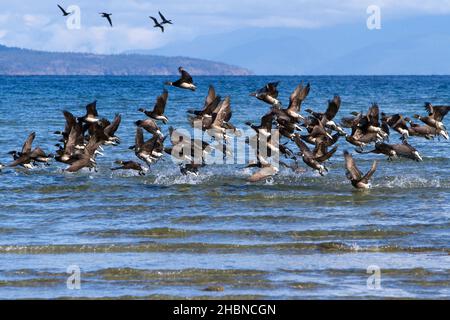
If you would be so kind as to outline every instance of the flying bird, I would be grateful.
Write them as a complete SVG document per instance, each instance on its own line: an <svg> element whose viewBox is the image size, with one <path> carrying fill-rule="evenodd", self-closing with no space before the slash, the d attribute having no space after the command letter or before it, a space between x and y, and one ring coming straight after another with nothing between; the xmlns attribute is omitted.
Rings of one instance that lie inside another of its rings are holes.
<svg viewBox="0 0 450 320"><path fill-rule="evenodd" d="M169 120L168 119L164 114L168 98L168 91L164 89L162 94L157 98L153 111L148 111L141 107L138 111L143 113L149 117L155 120L159 120L163 122L165 124L167 124ZM140 125L136 123L138 126ZM150 130L145 129L148 131Z"/></svg>
<svg viewBox="0 0 450 320"><path fill-rule="evenodd" d="M113 27L112 21L111 19L111 15L113 14L109 13L103 13L105 12L99 14L101 15L101 16L107 19L111 27Z"/></svg>
<svg viewBox="0 0 450 320"><path fill-rule="evenodd" d="M72 14L72 12L70 12L70 13L66 11L63 7L58 4L59 5L57 5L62 12L63 14L63 16L68 16Z"/></svg>
<svg viewBox="0 0 450 320"><path fill-rule="evenodd" d="M179 67L178 70L181 76L180 79L174 82L167 82L164 84L171 86L177 87L183 89L187 89L193 91L197 90L195 84L194 86L193 80L190 74L186 71L185 71L183 67Z"/></svg>
<svg viewBox="0 0 450 320"><path fill-rule="evenodd" d="M161 24L173 24L172 21L173 20L167 20L160 11L158 13L160 17L162 20Z"/></svg>
<svg viewBox="0 0 450 320"><path fill-rule="evenodd" d="M346 170L346 174L347 178L351 181L351 183L355 188L360 189L367 189L370 187L369 183L371 178L376 171L377 167L377 161L374 161L370 170L363 176L363 174L358 168L352 156L348 151L344 151L345 164Z"/></svg>
<svg viewBox="0 0 450 320"><path fill-rule="evenodd" d="M160 23L159 23L157 19L151 16L148 17L154 21L154 28L160 28L163 33L164 33L164 26L162 25L163 23L164 22Z"/></svg>
<svg viewBox="0 0 450 320"><path fill-rule="evenodd" d="M136 171L140 174L138 175L144 176L145 174L145 169L138 163L134 161L121 161L119 160L114 162L121 167L117 167L111 168L111 171L124 170L131 170Z"/></svg>

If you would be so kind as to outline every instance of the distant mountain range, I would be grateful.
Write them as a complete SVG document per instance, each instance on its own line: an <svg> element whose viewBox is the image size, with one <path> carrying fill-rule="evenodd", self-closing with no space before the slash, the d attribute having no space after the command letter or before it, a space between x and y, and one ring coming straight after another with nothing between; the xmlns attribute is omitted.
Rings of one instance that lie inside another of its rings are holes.
<svg viewBox="0 0 450 320"><path fill-rule="evenodd" d="M0 44L0 75L170 75L178 73L177 68L182 65L185 68L193 75L250 75L252 72L247 69L223 63L195 58L179 57L180 56L172 57L153 55L140 55L132 54L110 55L102 55L79 53L69 53L49 52L7 47Z"/></svg>
<svg viewBox="0 0 450 320"><path fill-rule="evenodd" d="M215 34L199 37L191 41L177 42L155 50L134 53L169 55L179 52L191 57L216 60L231 64L236 64L250 69L260 75L414 75L434 75L450 74L450 19L446 16L428 16L426 17L411 17L401 20L382 20L382 30L367 30L365 17L358 23L316 29L300 28L248 28L221 34Z"/></svg>

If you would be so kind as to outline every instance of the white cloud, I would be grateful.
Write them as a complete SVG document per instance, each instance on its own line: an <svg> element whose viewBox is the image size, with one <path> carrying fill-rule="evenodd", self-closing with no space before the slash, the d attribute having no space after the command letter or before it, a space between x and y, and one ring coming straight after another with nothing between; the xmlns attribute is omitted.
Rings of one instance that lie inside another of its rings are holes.
<svg viewBox="0 0 450 320"><path fill-rule="evenodd" d="M400 17L411 15L438 14L450 14L450 0L282 0L278 1L268 0L228 0L224 1L210 0L155 0L150 2L146 0L111 0L100 3L87 0L69 0L61 5L67 7L72 4L80 6L82 14L82 30L68 30L65 26L65 19L53 0L42 0L38 2L30 0L23 0L19 2L11 1L7 4L3 4L2 9L4 13L0 14L0 37L3 43L8 45L55 51L90 51L98 53L114 53L130 50L158 48L168 43L188 39L205 34L218 33L249 27L317 28L344 23L359 21L366 18L366 8L370 5L379 5L382 9L383 18ZM159 10L176 23L172 26L168 26L164 35L157 29L153 29L148 15L156 16ZM97 14L103 11L113 12L114 28L109 28L106 21Z"/></svg>

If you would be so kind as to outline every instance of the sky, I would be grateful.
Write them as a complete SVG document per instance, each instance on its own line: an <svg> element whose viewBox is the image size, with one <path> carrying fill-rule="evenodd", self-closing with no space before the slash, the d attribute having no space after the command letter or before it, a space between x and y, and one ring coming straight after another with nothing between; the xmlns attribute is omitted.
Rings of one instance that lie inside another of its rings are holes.
<svg viewBox="0 0 450 320"><path fill-rule="evenodd" d="M293 29L320 28L349 23L361 23L364 27L368 15L365 10L371 5L377 5L381 8L382 20L421 15L450 15L450 0L283 0L279 1L267 0L154 0L150 1L136 0L115 0L103 1L81 0L62 0L58 2L51 0L24 0L18 1L0 0L0 43L5 45L52 51L70 51L100 53L118 53L130 50L151 50L179 41L190 40L203 35L227 32L251 27L268 28L273 27ZM67 8L71 5L78 5L81 10L81 30L66 29L66 19L60 15L57 3ZM153 28L148 16L155 16L159 10L175 22L174 26L169 26L164 34ZM97 14L104 11L111 12L115 28L109 28L105 20Z"/></svg>
<svg viewBox="0 0 450 320"><path fill-rule="evenodd" d="M172 55L183 55L182 47L176 47L180 42L184 45L209 36L218 35L217 40L222 41L221 35L232 35L238 44L242 33L242 41L248 41L244 36L247 30L257 30L262 38L266 30L278 29L290 33L299 33L317 30L325 30L332 36L335 28L346 25L353 25L357 28L367 29L366 22L369 16L367 8L374 5L379 7L382 28L379 32L389 37L390 29L382 27L392 21L413 21L422 17L450 19L450 0L259 0L154 0L150 1L138 0L105 0L101 1L83 0L24 0L18 1L0 0L0 44L38 50L84 52L103 54L115 54L125 52L141 51L156 52L167 47L175 48L166 52ZM72 5L80 7L81 29L67 29L66 20L57 7L57 3L66 8ZM148 15L157 16L159 9L168 18L174 20L174 25L167 26L165 34L154 28ZM110 28L105 19L99 16L99 12L112 13L114 28ZM215 58L212 46L204 46L204 58ZM274 44L270 50L277 50Z"/></svg>

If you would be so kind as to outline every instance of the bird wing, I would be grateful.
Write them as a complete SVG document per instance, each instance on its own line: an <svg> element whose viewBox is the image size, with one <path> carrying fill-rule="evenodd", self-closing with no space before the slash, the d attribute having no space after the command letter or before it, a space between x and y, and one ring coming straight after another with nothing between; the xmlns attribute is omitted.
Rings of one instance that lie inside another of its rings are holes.
<svg viewBox="0 0 450 320"><path fill-rule="evenodd" d="M168 21L166 19L161 12L158 12L158 13L160 17L163 21Z"/></svg>
<svg viewBox="0 0 450 320"><path fill-rule="evenodd" d="M230 98L228 95L220 104L220 108L218 112L214 121L214 125L221 127L223 124L223 123L229 114L230 112L231 114Z"/></svg>
<svg viewBox="0 0 450 320"><path fill-rule="evenodd" d="M106 17L111 27L113 27L112 21L110 15L107 15Z"/></svg>
<svg viewBox="0 0 450 320"><path fill-rule="evenodd" d="M144 137L142 128L138 127L136 131L135 142L135 147L136 149L140 149L144 143Z"/></svg>
<svg viewBox="0 0 450 320"><path fill-rule="evenodd" d="M377 104L373 104L369 109L367 116L371 125L379 127L379 107Z"/></svg>
<svg viewBox="0 0 450 320"><path fill-rule="evenodd" d="M66 122L65 132L68 133L66 134L70 133L71 128L73 128L76 124L77 122L75 116L71 113L67 111L63 111L63 112Z"/></svg>
<svg viewBox="0 0 450 320"><path fill-rule="evenodd" d="M221 101L221 97L220 96L216 96L215 98L206 108L201 114L201 116L207 115L211 115L215 112L216 108L218 113L218 108Z"/></svg>
<svg viewBox="0 0 450 320"><path fill-rule="evenodd" d="M68 14L65 9L58 4L59 5L57 5L64 15L67 15Z"/></svg>
<svg viewBox="0 0 450 320"><path fill-rule="evenodd" d="M274 116L272 112L269 112L261 118L261 127L265 129L269 132L272 130L273 116Z"/></svg>
<svg viewBox="0 0 450 320"><path fill-rule="evenodd" d="M39 147L36 148L31 152L30 157L32 158L43 157L47 157L47 154Z"/></svg>
<svg viewBox="0 0 450 320"><path fill-rule="evenodd" d="M305 143L303 142L298 134L295 134L294 141L296 144L300 149L303 154L311 154L311 151Z"/></svg>
<svg viewBox="0 0 450 320"><path fill-rule="evenodd" d="M377 168L377 161L374 161L371 168L362 179L362 182L367 184L370 180L374 173L376 172Z"/></svg>
<svg viewBox="0 0 450 320"><path fill-rule="evenodd" d="M183 69L182 68L180 72L181 76L181 79L183 82L192 84L193 83L193 79L189 73Z"/></svg>
<svg viewBox="0 0 450 320"><path fill-rule="evenodd" d="M32 132L28 137L25 142L22 148L21 154L26 154L30 152L31 152L32 144L34 140L36 135L35 132Z"/></svg>
<svg viewBox="0 0 450 320"><path fill-rule="evenodd" d="M279 93L277 89L279 82L271 82L273 83L268 83L266 86L266 90L267 94L274 98L277 98Z"/></svg>
<svg viewBox="0 0 450 320"><path fill-rule="evenodd" d="M115 118L112 123L107 126L104 130L104 132L107 136L112 137L118 129L120 125L121 121L121 115L119 114L118 113L115 117Z"/></svg>
<svg viewBox="0 0 450 320"><path fill-rule="evenodd" d="M444 117L447 115L450 110L450 106L434 106L433 109L433 118L437 121L443 121Z"/></svg>
<svg viewBox="0 0 450 320"><path fill-rule="evenodd" d="M362 174L362 172L358 169L354 160L350 153L348 151L344 151L345 165L345 166L347 170L347 175L350 180L354 180L358 181L361 180Z"/></svg>
<svg viewBox="0 0 450 320"><path fill-rule="evenodd" d="M68 155L72 155L74 151L74 150L79 134L81 134L81 130L78 129L81 127L77 126L73 126L75 127L72 127L70 132L65 146L64 153Z"/></svg>
<svg viewBox="0 0 450 320"><path fill-rule="evenodd" d="M328 107L325 113L325 116L329 121L334 119L334 118L338 112L341 105L341 100L340 96L333 96L335 97L331 100L329 100Z"/></svg>
<svg viewBox="0 0 450 320"><path fill-rule="evenodd" d="M153 111L158 115L163 115L165 110L166 105L168 98L168 91L164 89L163 93L157 98Z"/></svg>
<svg viewBox="0 0 450 320"><path fill-rule="evenodd" d="M214 86L210 85L209 87L208 94L205 99L204 108L205 111L209 105L215 100L216 96L216 94Z"/></svg>
<svg viewBox="0 0 450 320"><path fill-rule="evenodd" d="M155 26L159 25L159 23L156 18L155 18L151 16L149 18L153 20L155 24Z"/></svg>
<svg viewBox="0 0 450 320"><path fill-rule="evenodd" d="M303 88L303 84L299 84L291 95L290 97L290 101L288 109L293 111L298 112L300 111L301 103L305 100L308 95L310 91L310 85L309 83L304 87Z"/></svg>
<svg viewBox="0 0 450 320"><path fill-rule="evenodd" d="M90 161L91 160L87 157L82 157L81 159L76 161L65 170L68 172L76 172L82 169L88 165Z"/></svg>
<svg viewBox="0 0 450 320"><path fill-rule="evenodd" d="M86 106L87 115L91 115L95 117L99 116L96 108L97 100L95 100L95 101L91 103Z"/></svg>
<svg viewBox="0 0 450 320"><path fill-rule="evenodd" d="M314 159L320 163L324 162L331 158L334 155L338 148L336 145L333 149L328 152L325 153L319 157L317 157Z"/></svg>

